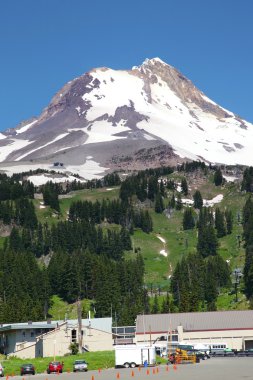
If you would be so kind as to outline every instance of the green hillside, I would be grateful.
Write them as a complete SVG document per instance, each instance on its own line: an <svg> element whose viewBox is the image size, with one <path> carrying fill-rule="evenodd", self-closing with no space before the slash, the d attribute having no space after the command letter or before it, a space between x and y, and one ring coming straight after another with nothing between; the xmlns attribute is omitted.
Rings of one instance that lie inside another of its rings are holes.
<svg viewBox="0 0 253 380"><path fill-rule="evenodd" d="M153 230L150 234L145 233L139 229L135 230L132 239L133 252L126 252L126 258L130 258L135 256L137 252L141 252L144 258L145 266L145 282L148 289L159 289L162 291L168 291L170 283L170 278L177 262L190 253L196 252L197 236L197 229L183 231L182 223L184 207L181 211L173 210L169 219L164 213L160 214L155 213L153 209L149 209L153 222ZM223 210L232 209L234 222L232 234L219 239L219 245L218 252L225 260L229 260L231 270L238 267L242 268L244 264L244 252L243 245L238 246L238 240L237 236L242 236L242 227L240 218L247 195L242 193L239 189L239 185L230 182L221 187L213 185L213 175L203 176L194 180L189 176L188 180L190 184L190 193L187 198L191 198L194 190L198 189L201 193L204 199L209 200L220 194L224 195L222 201L216 205ZM60 200L61 214L59 220L65 220L71 202L78 200L88 200L93 202L104 199L114 199L118 198L119 192L119 187L109 189L101 188L102 189L82 190L74 192ZM240 302L233 306L234 295L224 294L221 293L218 298L217 307L221 309L232 308L236 307L241 308L247 307L245 299L242 294L239 294ZM49 209L37 210L38 215L41 221L54 222L56 218L51 216ZM167 177L180 183L184 175L179 173L173 173ZM163 249L167 254L167 257L160 253ZM167 204L170 193L168 190L168 198L164 200ZM39 203L36 199L35 203L37 207Z"/></svg>
<svg viewBox="0 0 253 380"><path fill-rule="evenodd" d="M139 312L198 311L222 309L245 309L250 307L251 287L251 239L253 204L249 197L253 183L253 169L245 173L242 168L236 169L240 179L236 182L217 181L219 169L197 162L184 164L176 170L168 167L148 170L125 176L120 185L114 186L107 183L120 183L119 174L113 174L105 180L107 184L93 182L82 185L68 185L68 192L60 185L49 183L39 189L16 178L9 179L2 174L0 186L3 190L0 205L0 242L1 268L0 289L3 295L3 322L11 317L14 322L31 318L39 319L49 317L54 319L77 318L76 300L82 298L82 314L85 318L90 310L97 316L114 315L118 323L131 324ZM249 263L249 270L238 284L234 273L235 268L244 270L245 260ZM29 276L25 276L27 266L32 269ZM245 213L246 200L249 211ZM17 284L18 295L13 284ZM246 191L241 191L242 183Z"/></svg>

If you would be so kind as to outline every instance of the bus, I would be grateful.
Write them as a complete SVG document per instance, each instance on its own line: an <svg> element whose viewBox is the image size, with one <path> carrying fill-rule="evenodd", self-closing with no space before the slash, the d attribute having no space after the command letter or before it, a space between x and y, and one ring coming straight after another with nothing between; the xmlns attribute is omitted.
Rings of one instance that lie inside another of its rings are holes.
<svg viewBox="0 0 253 380"><path fill-rule="evenodd" d="M191 342L185 343L187 342L180 342L177 348L184 350L191 351L197 351L206 352L207 354L212 353L226 351L228 348L228 346L226 342Z"/></svg>

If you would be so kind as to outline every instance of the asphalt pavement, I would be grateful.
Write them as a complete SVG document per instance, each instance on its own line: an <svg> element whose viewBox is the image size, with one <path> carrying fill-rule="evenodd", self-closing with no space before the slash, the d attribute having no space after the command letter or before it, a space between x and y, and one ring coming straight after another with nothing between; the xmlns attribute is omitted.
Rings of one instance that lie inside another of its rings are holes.
<svg viewBox="0 0 253 380"><path fill-rule="evenodd" d="M13 377L13 380L59 380L115 380L119 379L122 380L153 380L157 379L162 380L168 379L177 380L253 380L253 357L229 357L227 358L212 358L196 364L182 364L174 366L170 364L169 366L161 365L155 367L127 369L106 369L99 371L98 370L78 373L48 374L44 373L33 376L17 376ZM7 380L11 380L10 376Z"/></svg>

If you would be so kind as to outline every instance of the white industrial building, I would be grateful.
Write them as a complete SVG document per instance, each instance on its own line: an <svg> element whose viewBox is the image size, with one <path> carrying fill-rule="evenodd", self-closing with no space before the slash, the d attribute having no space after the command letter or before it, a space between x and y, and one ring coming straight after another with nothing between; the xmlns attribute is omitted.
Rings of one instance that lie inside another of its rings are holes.
<svg viewBox="0 0 253 380"><path fill-rule="evenodd" d="M136 343L142 343L147 342L157 344L158 347L163 346L170 345L175 347L179 342L190 343L220 343L226 342L228 348L242 350L253 348L253 310L246 310L244 311L224 311L202 312L179 313L144 315L138 315L136 322Z"/></svg>

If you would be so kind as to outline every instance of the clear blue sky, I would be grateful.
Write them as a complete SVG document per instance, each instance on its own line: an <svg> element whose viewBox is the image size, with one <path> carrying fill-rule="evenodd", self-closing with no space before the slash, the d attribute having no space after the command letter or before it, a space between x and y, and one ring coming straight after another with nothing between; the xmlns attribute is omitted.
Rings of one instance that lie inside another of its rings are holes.
<svg viewBox="0 0 253 380"><path fill-rule="evenodd" d="M39 114L58 90L68 81L95 67L107 66L116 69L128 69L143 62L145 58L159 57L166 62L177 68L208 96L219 104L241 116L247 120L253 122L253 101L252 97L253 79L253 0L97 0L1 0L0 8L0 131L16 126L20 121Z"/></svg>

